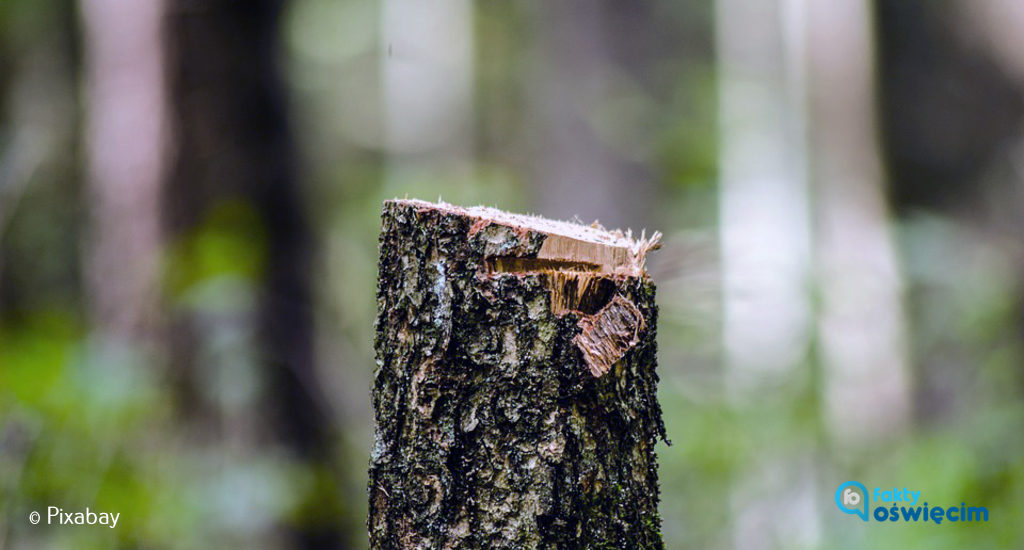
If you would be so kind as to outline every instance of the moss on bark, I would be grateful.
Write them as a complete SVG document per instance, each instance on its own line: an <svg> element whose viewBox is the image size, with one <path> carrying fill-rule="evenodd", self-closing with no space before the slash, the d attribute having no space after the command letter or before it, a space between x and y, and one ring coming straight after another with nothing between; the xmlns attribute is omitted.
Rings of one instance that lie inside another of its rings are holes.
<svg viewBox="0 0 1024 550"><path fill-rule="evenodd" d="M574 342L583 312L553 313L545 274L489 272L488 257L534 257L547 235L496 223L485 224L461 211L417 201L387 201L384 207L380 251L376 337L377 364L373 392L376 426L369 476L371 548L516 548L662 548L655 444L665 433L656 396L655 335L657 311L654 285L644 277L608 276L616 294L634 303L644 320L635 345L600 378L591 373Z"/></svg>

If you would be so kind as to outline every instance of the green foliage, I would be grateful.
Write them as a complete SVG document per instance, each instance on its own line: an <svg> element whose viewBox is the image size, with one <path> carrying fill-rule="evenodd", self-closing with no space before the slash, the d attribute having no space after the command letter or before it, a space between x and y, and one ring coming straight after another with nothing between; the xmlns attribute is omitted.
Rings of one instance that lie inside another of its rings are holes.
<svg viewBox="0 0 1024 550"><path fill-rule="evenodd" d="M251 205L238 201L226 201L213 206L203 222L198 227L171 246L165 266L166 286L172 296L181 297L200 283L223 278L234 278L252 282L260 278L266 267L265 233L258 216Z"/></svg>

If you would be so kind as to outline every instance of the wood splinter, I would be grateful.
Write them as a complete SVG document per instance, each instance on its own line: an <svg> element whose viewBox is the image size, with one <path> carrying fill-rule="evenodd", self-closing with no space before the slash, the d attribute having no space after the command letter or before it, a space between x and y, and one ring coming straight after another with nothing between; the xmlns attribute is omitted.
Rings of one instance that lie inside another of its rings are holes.
<svg viewBox="0 0 1024 550"><path fill-rule="evenodd" d="M595 377L599 377L606 373L616 361L620 359L639 342L639 333L644 326L643 316L633 302L616 294L613 299L596 314L585 316L577 323L582 332L573 338L574 343L582 353L586 363Z"/></svg>

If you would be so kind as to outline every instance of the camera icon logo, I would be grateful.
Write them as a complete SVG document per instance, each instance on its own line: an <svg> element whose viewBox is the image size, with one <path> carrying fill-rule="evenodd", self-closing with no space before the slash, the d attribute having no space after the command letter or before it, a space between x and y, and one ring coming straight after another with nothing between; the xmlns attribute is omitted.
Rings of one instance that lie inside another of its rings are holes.
<svg viewBox="0 0 1024 550"><path fill-rule="evenodd" d="M838 486L835 495L835 499L837 506L842 512L859 516L864 521L868 521L868 491L864 485L856 481L848 481Z"/></svg>

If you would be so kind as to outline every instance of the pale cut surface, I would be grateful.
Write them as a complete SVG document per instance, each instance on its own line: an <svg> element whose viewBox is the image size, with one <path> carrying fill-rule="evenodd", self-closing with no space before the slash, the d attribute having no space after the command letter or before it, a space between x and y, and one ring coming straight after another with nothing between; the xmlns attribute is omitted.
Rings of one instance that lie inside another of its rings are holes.
<svg viewBox="0 0 1024 550"><path fill-rule="evenodd" d="M476 219L480 228L490 224L505 226L518 231L526 231L544 234L546 238L536 256L536 260L548 260L578 265L579 269L571 269L598 273L641 277L646 275L644 268L646 253L657 248L662 234L655 232L649 239L644 232L638 239L633 238L631 231L609 230L594 225L590 226L529 215L511 213L486 206L462 207L441 202L433 203L416 199L395 199L396 202L416 207L443 210ZM522 267L521 262L495 262L498 269Z"/></svg>

